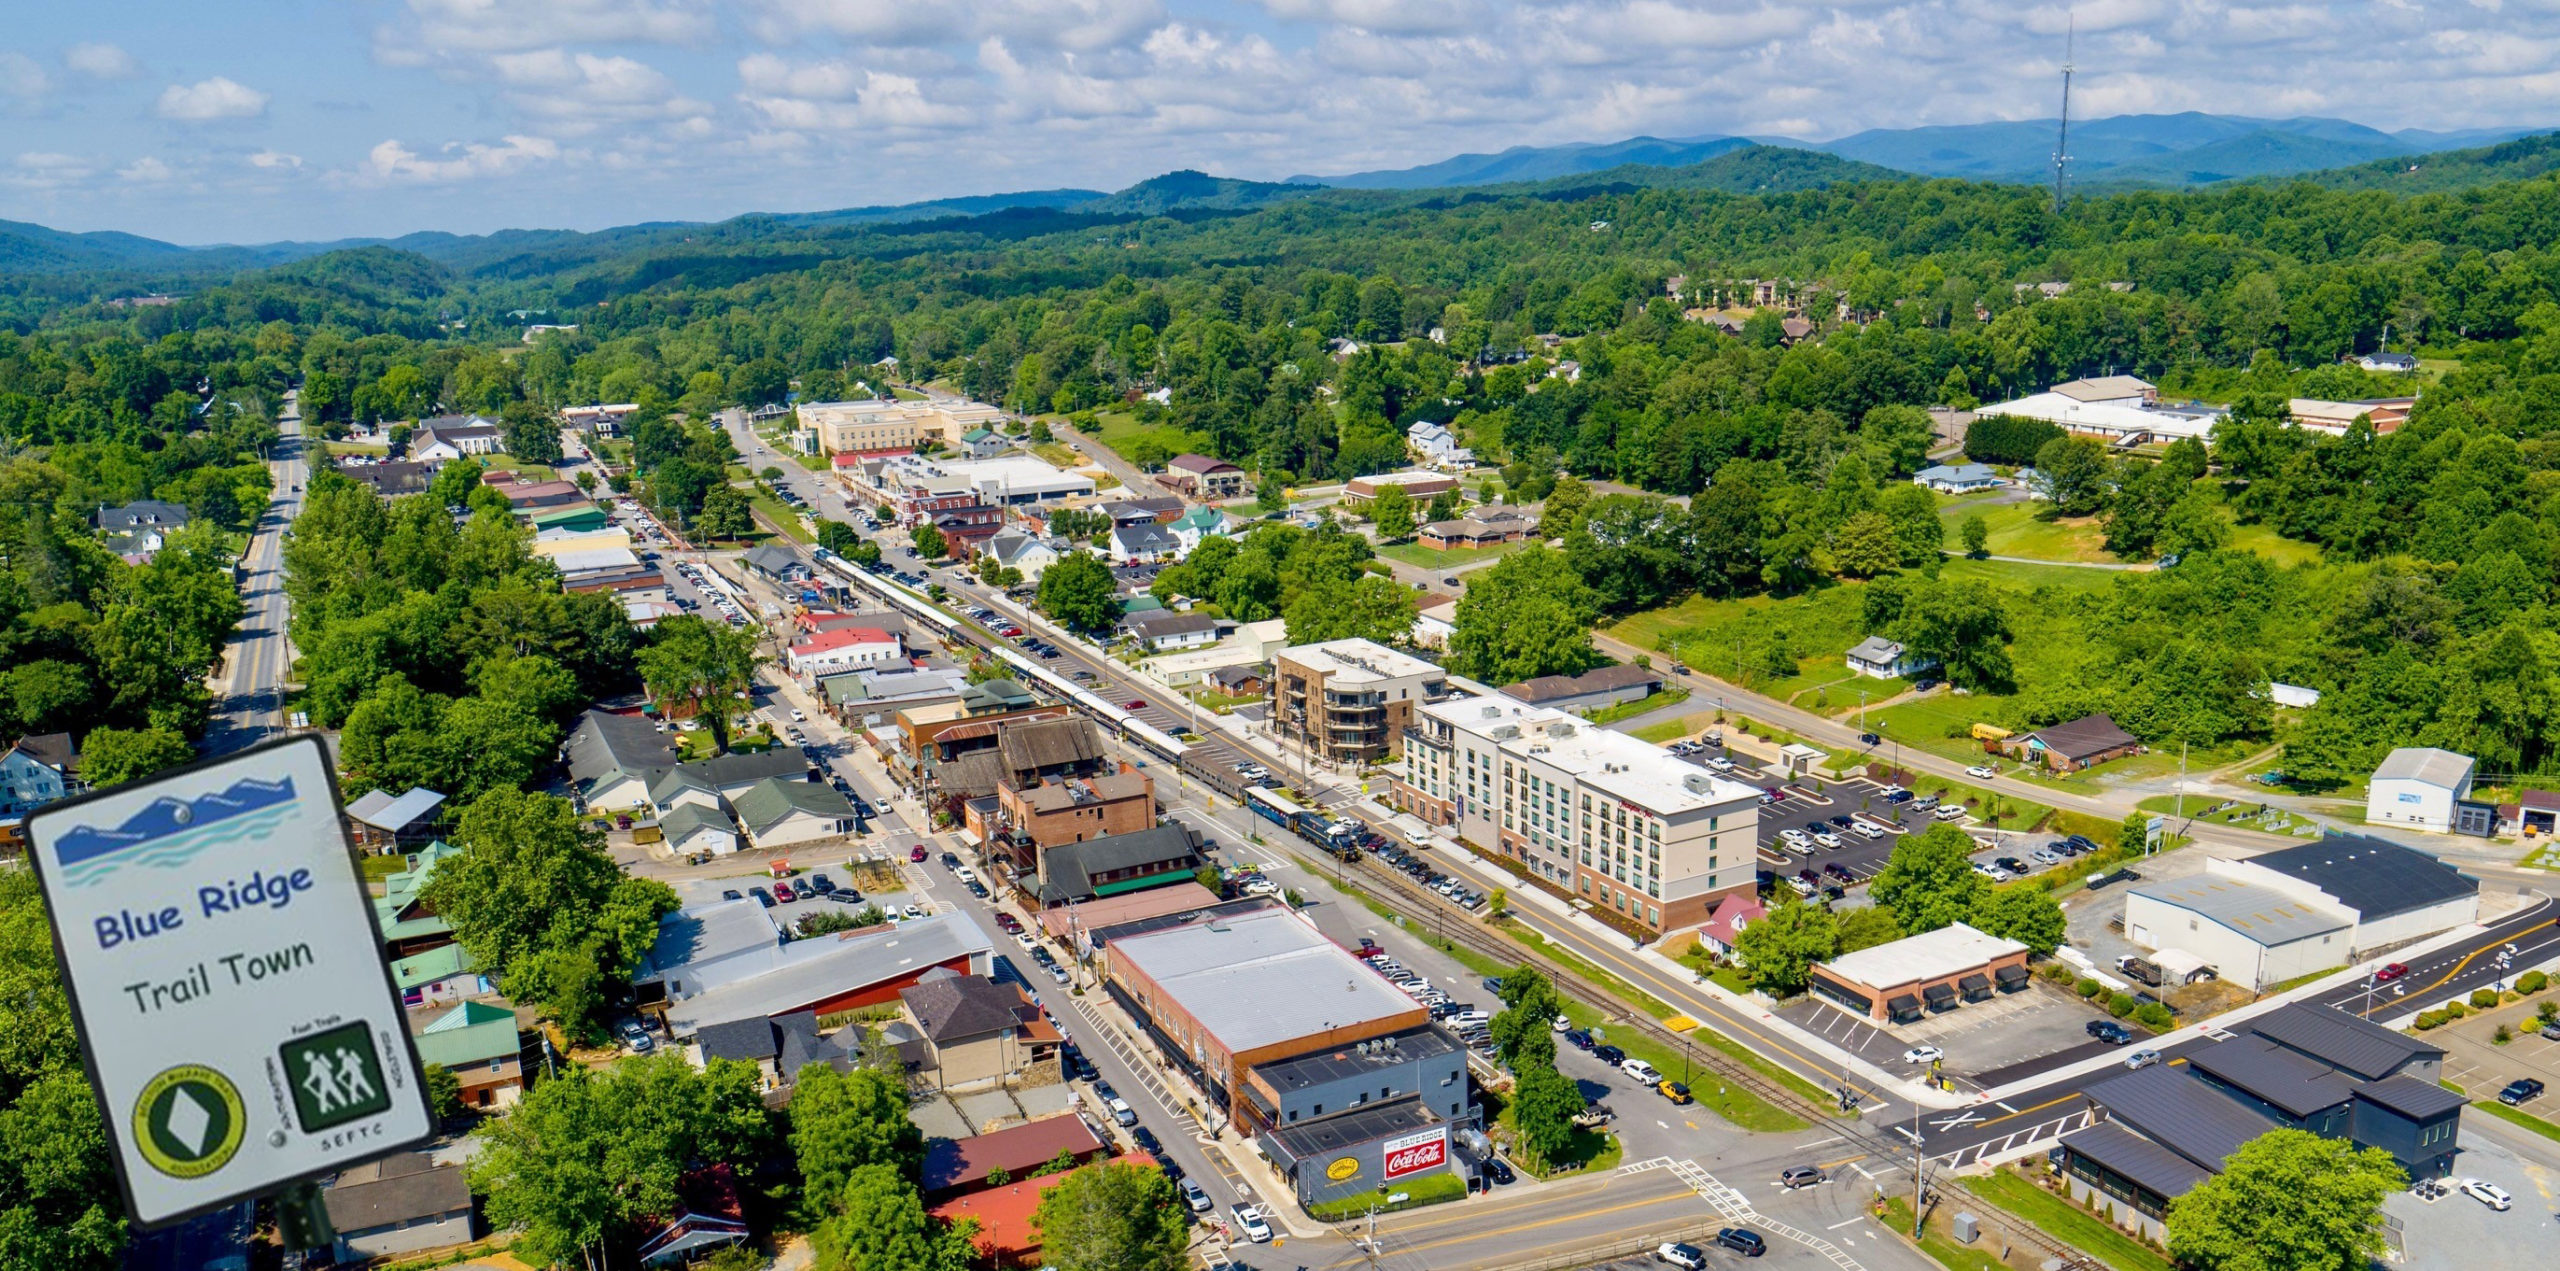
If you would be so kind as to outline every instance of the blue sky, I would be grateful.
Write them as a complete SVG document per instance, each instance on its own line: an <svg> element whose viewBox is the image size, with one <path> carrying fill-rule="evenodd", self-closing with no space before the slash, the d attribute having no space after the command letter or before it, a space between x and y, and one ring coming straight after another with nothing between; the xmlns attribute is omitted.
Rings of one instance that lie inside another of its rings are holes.
<svg viewBox="0 0 2560 1271"><path fill-rule="evenodd" d="M104 4L18 3L0 37L0 218L201 243L719 218L750 210L809 210L1071 184L1108 190L1179 166L1263 179L1434 161L1460 151L1639 135L1779 134L1823 139L1870 128L2050 116L2066 9L1998 0L1235 0L111 0ZM2274 116L2329 114L2385 128L2502 126L2560 121L2560 0L2347 0L2337 3L2093 0L2078 5L2076 115L2187 110Z"/></svg>

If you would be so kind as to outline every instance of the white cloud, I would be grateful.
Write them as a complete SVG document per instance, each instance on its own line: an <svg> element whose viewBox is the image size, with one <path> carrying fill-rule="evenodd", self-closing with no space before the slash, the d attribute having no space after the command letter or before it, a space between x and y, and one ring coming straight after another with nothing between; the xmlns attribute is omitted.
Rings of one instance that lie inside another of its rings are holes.
<svg viewBox="0 0 2560 1271"><path fill-rule="evenodd" d="M435 183L458 181L502 175L533 164L558 160L563 152L555 141L539 137L508 134L498 146L475 142L449 143L437 152L439 157L421 156L396 139L387 139L371 149L361 172L377 181Z"/></svg>
<svg viewBox="0 0 2560 1271"><path fill-rule="evenodd" d="M788 43L805 34L826 33L877 45L911 46L974 41L992 36L1038 46L1090 51L1136 41L1166 19L1162 0L978 0L968 3L935 3L916 0L752 0L759 13L752 23L759 35L773 43Z"/></svg>
<svg viewBox="0 0 2560 1271"><path fill-rule="evenodd" d="M1470 28L1486 22L1493 12L1486 0L1255 0L1261 7L1280 18L1384 32L1446 32Z"/></svg>
<svg viewBox="0 0 2560 1271"><path fill-rule="evenodd" d="M83 185L98 173L101 165L93 159L59 152L32 151L19 153L5 170L0 170L0 184L42 193L59 191Z"/></svg>
<svg viewBox="0 0 2560 1271"><path fill-rule="evenodd" d="M255 117L264 113L270 99L267 93L244 86L226 77L217 76L192 85L171 85L160 95L156 112L163 118L188 122L198 122Z"/></svg>
<svg viewBox="0 0 2560 1271"><path fill-rule="evenodd" d="M693 45L709 41L717 30L705 0L406 0L410 20L378 30L375 40L377 54L408 65L441 54L485 54L526 50L573 43L647 43Z"/></svg>
<svg viewBox="0 0 2560 1271"><path fill-rule="evenodd" d="M51 78L42 66L24 54L11 51L0 51L0 97L13 97L31 99L45 95L51 88Z"/></svg>
<svg viewBox="0 0 2560 1271"><path fill-rule="evenodd" d="M64 55L64 63L71 70L94 78L111 79L130 77L139 73L140 67L130 54L116 45L103 43L80 43L69 46Z"/></svg>
<svg viewBox="0 0 2560 1271"><path fill-rule="evenodd" d="M582 132L612 124L696 117L709 107L682 95L668 77L648 64L630 58L548 49L491 56L488 64L499 82L510 86L509 100L525 113L543 120L550 128Z"/></svg>
<svg viewBox="0 0 2560 1271"><path fill-rule="evenodd" d="M131 182L162 182L171 179L175 174L168 164L156 157L144 156L119 169L117 175L124 180Z"/></svg>
<svg viewBox="0 0 2560 1271"><path fill-rule="evenodd" d="M256 168L268 170L299 170L303 165L303 160L300 156L270 149L257 152L248 156L247 161Z"/></svg>

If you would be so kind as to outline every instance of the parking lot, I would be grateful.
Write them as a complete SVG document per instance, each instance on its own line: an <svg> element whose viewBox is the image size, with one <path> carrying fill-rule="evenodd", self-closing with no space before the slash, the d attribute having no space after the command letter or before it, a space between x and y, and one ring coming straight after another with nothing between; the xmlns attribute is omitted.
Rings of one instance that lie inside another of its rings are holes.
<svg viewBox="0 0 2560 1271"><path fill-rule="evenodd" d="M2475 1114L2466 1117L2450 1182L2474 1177L2506 1191L2513 1208L2498 1213L2458 1189L2431 1201L2404 1190L2385 1199L2385 1219L2398 1225L2397 1240L2406 1250L2406 1260L2397 1264L2418 1271L2469 1271L2473 1268L2548 1265L2555 1236L2554 1206L2560 1203L2560 1172L2500 1141L2507 1130L2502 1124L2494 1135L2472 1127L2488 1119Z"/></svg>

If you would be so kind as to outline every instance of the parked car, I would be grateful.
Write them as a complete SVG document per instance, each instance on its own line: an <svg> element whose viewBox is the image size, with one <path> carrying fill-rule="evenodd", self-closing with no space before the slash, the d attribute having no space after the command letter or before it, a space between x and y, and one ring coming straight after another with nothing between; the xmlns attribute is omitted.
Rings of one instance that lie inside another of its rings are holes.
<svg viewBox="0 0 2560 1271"><path fill-rule="evenodd" d="M1706 1266L1706 1254L1702 1249L1688 1244L1676 1242L1665 1242L1654 1251L1654 1261L1695 1271Z"/></svg>
<svg viewBox="0 0 2560 1271"><path fill-rule="evenodd" d="M1507 1164L1498 1157L1487 1156L1481 1163L1481 1169L1495 1185L1508 1185L1516 1181L1516 1174Z"/></svg>
<svg viewBox="0 0 2560 1271"><path fill-rule="evenodd" d="M734 901L744 899L744 894L737 889L724 889L721 894L722 901Z"/></svg>
<svg viewBox="0 0 2560 1271"><path fill-rule="evenodd" d="M836 890L836 884L823 873L812 875L809 881L809 890L819 895L830 894Z"/></svg>
<svg viewBox="0 0 2560 1271"><path fill-rule="evenodd" d="M1640 1059L1626 1059L1619 1064L1621 1070L1641 1084L1649 1086L1659 1085L1664 1079L1648 1062Z"/></svg>
<svg viewBox="0 0 2560 1271"><path fill-rule="evenodd" d="M1908 1064L1921 1065L1935 1063L1944 1059L1944 1053L1941 1048L1931 1045L1921 1045L1907 1049L1903 1055L1903 1061Z"/></svg>
<svg viewBox="0 0 2560 1271"><path fill-rule="evenodd" d="M1746 1257L1759 1257L1765 1253L1765 1242L1757 1233L1745 1228L1723 1228L1718 1231L1717 1243Z"/></svg>
<svg viewBox="0 0 2560 1271"><path fill-rule="evenodd" d="M1688 1086L1684 1083L1674 1080L1664 1079L1656 1085L1656 1090L1674 1105L1687 1105L1693 1102L1693 1097Z"/></svg>
<svg viewBox="0 0 2560 1271"><path fill-rule="evenodd" d="M1114 1122L1123 1127L1135 1127L1138 1123L1138 1118L1133 1108L1125 1100L1115 1096L1109 1099L1105 1105Z"/></svg>
<svg viewBox="0 0 2560 1271"><path fill-rule="evenodd" d="M2507 1192L2495 1185L2484 1180L2465 1178L2459 1185L2461 1191L2493 1210L2502 1212L2511 1209L2511 1198Z"/></svg>
<svg viewBox="0 0 2560 1271"><path fill-rule="evenodd" d="M2085 1030L2090 1037L2110 1045L2126 1045L2133 1040L2133 1033L2120 1023L2112 1020L2092 1020L2087 1023Z"/></svg>
<svg viewBox="0 0 2560 1271"><path fill-rule="evenodd" d="M1186 1178L1178 1186L1178 1191L1188 1209L1195 1213L1208 1213L1214 1208L1214 1204L1205 1190L1194 1180Z"/></svg>
<svg viewBox="0 0 2560 1271"><path fill-rule="evenodd" d="M1273 1238L1272 1229L1257 1207L1249 1204L1239 1204L1232 1209L1237 1227L1252 1243L1267 1243Z"/></svg>
<svg viewBox="0 0 2560 1271"><path fill-rule="evenodd" d="M2535 1078L2519 1078L2502 1089L2498 1097L2501 1103L2510 1106L2517 1106L2537 1098L2545 1092L2545 1082Z"/></svg>
<svg viewBox="0 0 2560 1271"><path fill-rule="evenodd" d="M787 882L777 882L772 889L775 898L778 902L789 903L799 899L799 893Z"/></svg>
<svg viewBox="0 0 2560 1271"><path fill-rule="evenodd" d="M749 894L759 902L763 907L771 908L777 904L775 897L763 887L757 886L749 888Z"/></svg>
<svg viewBox="0 0 2560 1271"><path fill-rule="evenodd" d="M1594 1046L1591 1053L1598 1061L1613 1067L1623 1064L1626 1059L1625 1052L1613 1045L1602 1043Z"/></svg>
<svg viewBox="0 0 2560 1271"><path fill-rule="evenodd" d="M623 1044L636 1055L647 1055L655 1049L655 1041L644 1026L636 1021L623 1021L619 1027L618 1032Z"/></svg>

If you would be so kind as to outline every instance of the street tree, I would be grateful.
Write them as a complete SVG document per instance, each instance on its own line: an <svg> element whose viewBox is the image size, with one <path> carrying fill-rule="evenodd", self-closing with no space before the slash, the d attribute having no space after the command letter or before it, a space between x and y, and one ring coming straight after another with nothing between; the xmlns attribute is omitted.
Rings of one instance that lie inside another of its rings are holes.
<svg viewBox="0 0 2560 1271"><path fill-rule="evenodd" d="M1172 1181L1160 1167L1114 1163L1076 1170L1042 1196L1033 1220L1041 1235L1042 1262L1061 1271L1178 1271L1187 1266L1188 1216Z"/></svg>
<svg viewBox="0 0 2560 1271"><path fill-rule="evenodd" d="M916 1176L925 1153L921 1130L909 1119L907 1087L895 1075L868 1068L845 1073L823 1064L804 1069L790 1104L790 1145L802 1177L804 1198L810 1205L831 1205L857 1169L870 1165L888 1165L910 1180Z"/></svg>
<svg viewBox="0 0 2560 1271"><path fill-rule="evenodd" d="M1457 606L1449 657L1450 670L1490 683L1507 684L1548 675L1578 673L1598 664L1591 628L1599 612L1598 599L1563 553L1539 545L1514 553L1489 568L1475 573Z"/></svg>
<svg viewBox="0 0 2560 1271"><path fill-rule="evenodd" d="M125 1229L111 1157L112 1147L95 1101L59 976L50 927L34 876L25 869L0 869L0 1267L103 1271L122 1266Z"/></svg>
<svg viewBox="0 0 2560 1271"><path fill-rule="evenodd" d="M938 527L931 524L920 524L910 530L910 540L919 556L926 560L936 560L944 556L949 548L946 537Z"/></svg>
<svg viewBox="0 0 2560 1271"><path fill-rule="evenodd" d="M2347 1141L2280 1127L2249 1141L2225 1161L2221 1172L2178 1199L2167 1219L2170 1253L2180 1264L2202 1271L2360 1271L2381 1261L2387 1253L2381 1206L2384 1198L2406 1185L2406 1176L2386 1150L2378 1147L2358 1149Z"/></svg>
<svg viewBox="0 0 2560 1271"><path fill-rule="evenodd" d="M651 630L649 643L637 652L638 671L649 693L666 709L682 703L711 730L715 747L725 751L729 745L731 721L739 695L750 687L762 658L756 650L758 637L754 629L709 621L697 615L685 614L664 619Z"/></svg>
<svg viewBox="0 0 2560 1271"><path fill-rule="evenodd" d="M184 737L172 730L157 727L138 729L97 728L86 734L81 746L81 778L93 787L102 789L137 779L195 759L195 753Z"/></svg>
<svg viewBox="0 0 2560 1271"><path fill-rule="evenodd" d="M964 1271L971 1263L973 1250L965 1232L927 1214L915 1182L893 1166L873 1164L858 1167L834 1198L833 1215L818 1225L812 1235L817 1271Z"/></svg>
<svg viewBox="0 0 2560 1271"><path fill-rule="evenodd" d="M716 485L706 491L693 522L694 529L703 537L713 539L733 539L743 537L755 530L751 502L745 493L725 483Z"/></svg>
<svg viewBox="0 0 2560 1271"><path fill-rule="evenodd" d="M1971 855L1977 848L1968 835L1954 826L1938 824L1918 834L1899 837L1884 867L1869 884L1872 901L1892 909L1906 932L1920 934L1960 922L1970 922L1981 908L1989 882L1972 868Z"/></svg>
<svg viewBox="0 0 2560 1271"><path fill-rule="evenodd" d="M1368 512L1378 537L1383 541L1405 538L1415 532L1414 504L1410 495L1401 485L1390 484L1379 489L1370 502Z"/></svg>
<svg viewBox="0 0 2560 1271"><path fill-rule="evenodd" d="M658 919L679 906L674 893L658 881L625 875L603 847L602 837L564 799L510 787L490 790L464 809L450 841L461 851L438 862L425 889L426 900L453 928L456 939L512 998L537 1005L574 1032L597 1028L612 985L619 984L656 941Z"/></svg>
<svg viewBox="0 0 2560 1271"><path fill-rule="evenodd" d="M1524 1149L1542 1166L1560 1163L1570 1158L1576 1130L1572 1119L1584 1109L1585 1099L1573 1082L1558 1071L1551 1059L1514 1070L1517 1077L1512 1095L1513 1123Z"/></svg>
<svg viewBox="0 0 2560 1271"><path fill-rule="evenodd" d="M1070 552L1043 570L1036 596L1038 607L1051 618L1077 631L1096 632L1109 630L1120 618L1117 584L1108 566L1099 558L1083 551Z"/></svg>
<svg viewBox="0 0 2560 1271"><path fill-rule="evenodd" d="M2023 943L2039 956L2050 955L2067 937L2067 919L2048 891L2029 881L1989 890L1968 922L1985 933Z"/></svg>
<svg viewBox="0 0 2560 1271"><path fill-rule="evenodd" d="M1784 898L1763 917L1744 926L1735 938L1735 948L1754 987L1773 996L1785 996L1804 991L1812 964L1835 957L1839 941L1837 924L1829 910Z"/></svg>

